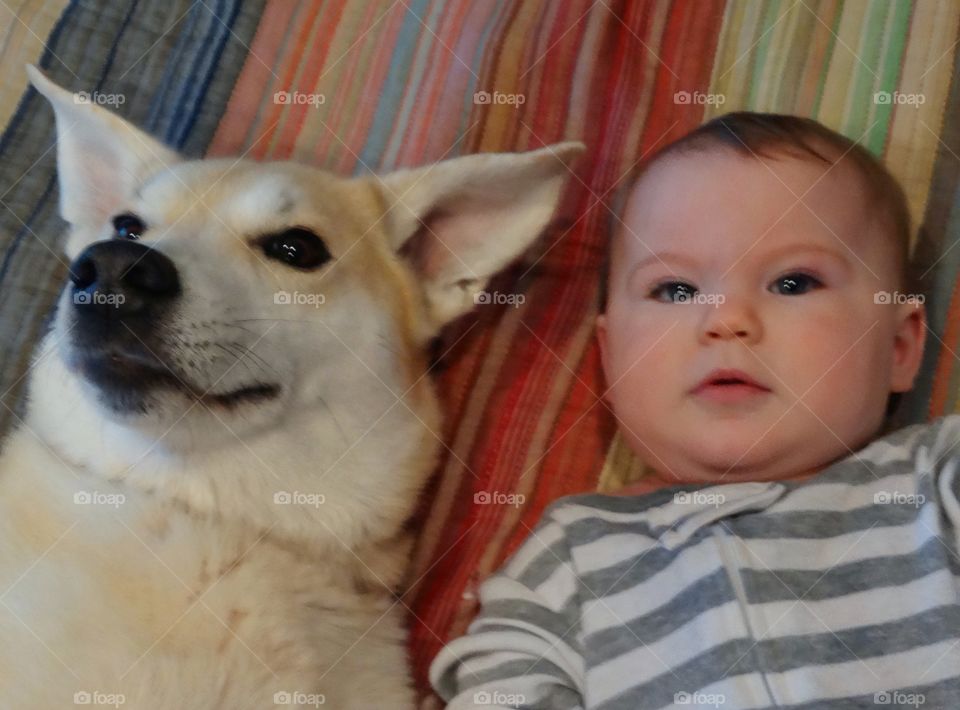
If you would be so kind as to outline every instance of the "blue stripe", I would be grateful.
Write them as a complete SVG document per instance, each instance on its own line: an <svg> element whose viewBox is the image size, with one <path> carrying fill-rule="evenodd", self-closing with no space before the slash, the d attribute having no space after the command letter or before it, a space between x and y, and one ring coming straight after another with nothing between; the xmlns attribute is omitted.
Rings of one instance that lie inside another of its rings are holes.
<svg viewBox="0 0 960 710"><path fill-rule="evenodd" d="M168 127L165 133L161 131L161 126L167 123L171 115L175 115L175 103L167 99L168 94L171 90L175 80L179 78L179 64L174 60L183 53L188 41L189 33L181 30L171 51L171 59L165 63L164 71L159 82L147 111L148 117L144 124L144 129L152 135L161 137L164 142L168 142L170 132Z"/></svg>
<svg viewBox="0 0 960 710"><path fill-rule="evenodd" d="M391 132L391 126L398 118L399 105L403 97L403 93L411 72L411 58L423 28L416 18L411 14L402 24L392 56L389 63L390 68L381 92L371 127L367 134L367 141L360 153L361 162L354 166L354 173L361 173L364 169L364 164L374 167L381 167L380 162L385 153L387 140ZM430 0L413 0L409 5L411 11L420 18Z"/></svg>
<svg viewBox="0 0 960 710"><path fill-rule="evenodd" d="M191 8L189 21L198 28L203 27L202 39L197 44L191 43L194 48L198 49L191 61L185 62L183 57L177 57L176 64L181 66L186 62L189 67L189 71L179 87L180 91L174 102L175 110L172 116L173 120L168 127L165 136L166 142L179 147L183 134L183 125L185 114L194 104L194 90L198 81L197 76L204 61L212 37L222 27L214 15L221 9L218 0L215 8L211 9L203 2L199 2Z"/></svg>
<svg viewBox="0 0 960 710"><path fill-rule="evenodd" d="M129 9L117 31L115 39L113 44L108 51L100 78L95 85L97 90L102 88L107 75L112 67L124 32L128 27L140 0L133 0L130 5Z"/></svg>
<svg viewBox="0 0 960 710"><path fill-rule="evenodd" d="M222 29L219 39L214 45L214 50L209 54L210 58L205 67L204 78L197 85L196 100L191 111L187 114L183 124L181 133L176 144L178 147L184 144L198 117L202 104L202 99L206 94L212 82L224 50L240 10L240 1L236 0L229 4L230 13L227 21L218 24Z"/></svg>
<svg viewBox="0 0 960 710"><path fill-rule="evenodd" d="M196 64L195 56L203 49L202 42L195 43L191 41L191 27L199 25L199 21L209 20L209 13L198 3L191 6L183 22L187 27L179 32L176 42L171 50L170 57L165 63L162 78L149 107L150 120L146 124L147 131L158 137L167 145L175 146L176 125L185 107L186 96ZM183 70L185 64L191 69L185 78Z"/></svg>
<svg viewBox="0 0 960 710"><path fill-rule="evenodd" d="M413 114L413 105L419 93L419 89L428 75L427 61L432 49L432 42L425 42L420 44L418 52L413 63L409 68L412 82L405 93L403 103L397 116L397 124L390 132L391 142L388 146L386 155L382 157L380 165L392 168L396 165L398 155ZM423 25L431 29L439 27L444 4L439 2L433 5L431 16L422 19Z"/></svg>

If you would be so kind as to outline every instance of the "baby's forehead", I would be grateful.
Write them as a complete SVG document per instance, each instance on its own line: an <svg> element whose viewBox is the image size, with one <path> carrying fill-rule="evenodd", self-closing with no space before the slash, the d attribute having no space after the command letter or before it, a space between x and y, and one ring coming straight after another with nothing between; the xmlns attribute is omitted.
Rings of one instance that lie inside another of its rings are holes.
<svg viewBox="0 0 960 710"><path fill-rule="evenodd" d="M861 210L866 207L867 189L866 178L854 164L847 160L840 159L831 163L790 150L768 155L744 154L728 148L667 153L644 168L632 181L627 190L625 207L639 206L648 211L659 206L668 211L680 203L703 209L725 199L730 207L762 206L775 199L791 207L799 203L815 208L824 206L825 199L838 194L844 195L836 204L851 211Z"/></svg>
<svg viewBox="0 0 960 710"><path fill-rule="evenodd" d="M720 149L667 155L643 170L627 189L615 235L612 260L637 258L663 248L702 254L725 247L755 250L758 244L771 248L783 243L829 246L855 257L877 251L880 241L869 227L874 220L865 182L854 166L843 161L832 164L811 157L786 154L767 157L740 154Z"/></svg>

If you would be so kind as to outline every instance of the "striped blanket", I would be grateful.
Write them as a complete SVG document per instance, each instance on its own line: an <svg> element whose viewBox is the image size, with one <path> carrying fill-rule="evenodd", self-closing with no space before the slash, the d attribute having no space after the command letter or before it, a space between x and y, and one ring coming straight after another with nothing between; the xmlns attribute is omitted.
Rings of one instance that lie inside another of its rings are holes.
<svg viewBox="0 0 960 710"><path fill-rule="evenodd" d="M0 431L19 418L30 353L65 275L54 163L52 114L35 92L27 90L23 63L35 62L68 88L125 95L118 111L188 155L246 155L261 159L296 159L346 174L414 165L479 151L526 150L564 139L583 139L589 149L568 189L558 221L532 253L490 288L524 294L522 304L485 305L447 331L435 375L447 410L443 457L420 511L411 590L402 600L412 615L411 652L418 681L426 688L426 668L445 640L462 632L477 610L472 589L522 541L549 502L562 495L613 487L641 473L615 434L614 420L601 399L603 388L593 331L598 265L610 233L610 200L626 173L652 151L716 114L742 108L809 115L859 141L884 158L905 186L917 225L914 251L927 295L930 333L921 377L900 411L904 425L960 410L960 293L959 217L953 208L960 179L960 87L957 76L960 5L950 0L769 0L394 0L0 0L0 403ZM277 101L278 92L323 95L323 102Z"/></svg>

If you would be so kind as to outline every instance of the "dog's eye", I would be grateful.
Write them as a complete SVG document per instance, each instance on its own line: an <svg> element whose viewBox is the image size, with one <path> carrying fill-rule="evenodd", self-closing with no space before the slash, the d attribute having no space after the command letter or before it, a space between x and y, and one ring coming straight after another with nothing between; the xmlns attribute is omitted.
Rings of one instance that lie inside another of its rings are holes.
<svg viewBox="0 0 960 710"><path fill-rule="evenodd" d="M316 234L305 228L295 227L278 234L266 237L262 242L264 252L269 257L301 269L314 269L329 261L332 257L325 244Z"/></svg>
<svg viewBox="0 0 960 710"><path fill-rule="evenodd" d="M141 219L135 215L130 213L124 213L114 217L112 221L113 226L116 237L124 239L136 240L142 235L146 228Z"/></svg>

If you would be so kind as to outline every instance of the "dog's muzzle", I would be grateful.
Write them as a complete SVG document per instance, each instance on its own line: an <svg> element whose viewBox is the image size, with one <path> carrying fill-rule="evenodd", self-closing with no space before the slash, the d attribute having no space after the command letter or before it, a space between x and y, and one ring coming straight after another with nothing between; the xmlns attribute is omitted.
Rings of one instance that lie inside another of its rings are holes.
<svg viewBox="0 0 960 710"><path fill-rule="evenodd" d="M65 354L67 366L99 389L102 401L118 412L143 411L150 392L157 389L176 390L208 405L228 407L278 397L280 385L255 381L229 391L213 392L193 384L170 358L167 348L180 339L170 329L170 316L182 293L180 278L175 264L165 255L141 243L121 240L93 243L79 255L70 267L70 292L73 321Z"/></svg>
<svg viewBox="0 0 960 710"><path fill-rule="evenodd" d="M164 355L164 325L171 307L181 294L180 278L173 262L157 250L133 241L112 240L91 244L71 264L68 291L72 301L73 326L69 335L68 363L113 400L117 409L128 409L139 401L139 395L157 385L171 386L179 383Z"/></svg>

